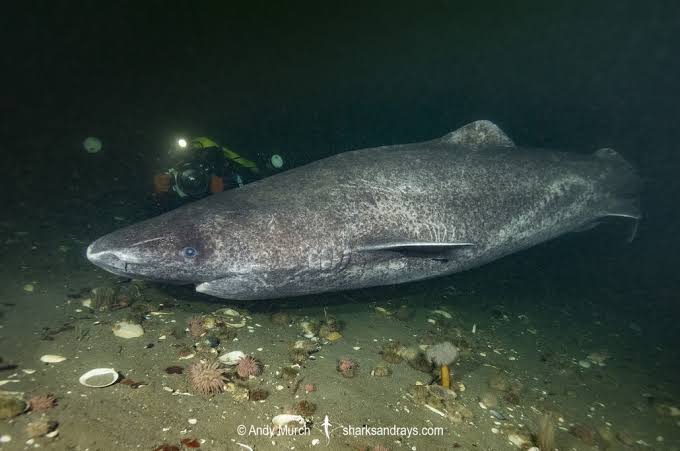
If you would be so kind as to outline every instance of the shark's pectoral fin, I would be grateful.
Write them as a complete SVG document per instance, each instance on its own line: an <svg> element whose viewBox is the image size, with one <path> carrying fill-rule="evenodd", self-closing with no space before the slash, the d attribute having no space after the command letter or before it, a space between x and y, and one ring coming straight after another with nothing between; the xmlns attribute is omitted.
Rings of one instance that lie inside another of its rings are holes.
<svg viewBox="0 0 680 451"><path fill-rule="evenodd" d="M589 222L588 222L573 230L575 233L588 231L598 226L607 221L608 218L625 218L631 220L630 225L626 237L626 241L630 243L633 241L637 233L640 218L640 214L624 213L608 213L597 219Z"/></svg>
<svg viewBox="0 0 680 451"><path fill-rule="evenodd" d="M599 221L592 221L584 224L577 228L572 231L573 233L577 233L589 231L595 228L601 224L601 222Z"/></svg>
<svg viewBox="0 0 680 451"><path fill-rule="evenodd" d="M626 242L630 243L635 239L637 232L641 215L638 213L610 213L605 216L608 217L620 217L630 219L630 226L627 233Z"/></svg>
<svg viewBox="0 0 680 451"><path fill-rule="evenodd" d="M470 123L462 127L443 136L440 141L444 143L463 146L476 150L488 147L515 147L514 142L495 124L487 120L479 120Z"/></svg>
<svg viewBox="0 0 680 451"><path fill-rule="evenodd" d="M409 257L427 258L437 260L446 260L450 259L455 251L469 247L474 245L474 243L466 242L448 242L444 243L432 242L419 242L401 241L371 244L358 247L353 251L358 252L394 252Z"/></svg>

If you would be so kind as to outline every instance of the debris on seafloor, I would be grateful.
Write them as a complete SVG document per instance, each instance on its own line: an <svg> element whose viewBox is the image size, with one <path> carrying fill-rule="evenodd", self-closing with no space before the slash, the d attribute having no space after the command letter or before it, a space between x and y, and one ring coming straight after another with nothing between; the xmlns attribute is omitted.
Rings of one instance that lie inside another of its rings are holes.
<svg viewBox="0 0 680 451"><path fill-rule="evenodd" d="M51 354L47 354L40 357L40 361L44 363L58 363L62 362L66 360L66 357L60 356L62 355Z"/></svg>
<svg viewBox="0 0 680 451"><path fill-rule="evenodd" d="M48 435L58 429L57 428L59 423L57 421L51 420L43 416L35 420L31 421L26 425L25 430L27 436L32 439Z"/></svg>
<svg viewBox="0 0 680 451"><path fill-rule="evenodd" d="M297 423L302 426L303 426L307 423L301 415L291 414L280 414L272 417L272 424L276 427L281 428L291 423Z"/></svg>
<svg viewBox="0 0 680 451"><path fill-rule="evenodd" d="M28 405L18 394L11 392L0 392L0 419L8 419L19 415L23 413L28 409Z"/></svg>
<svg viewBox="0 0 680 451"><path fill-rule="evenodd" d="M387 366L383 365L378 365L371 370L371 375L377 377L386 377L391 375L392 374L392 370Z"/></svg>
<svg viewBox="0 0 680 451"><path fill-rule="evenodd" d="M126 339L130 339L140 337L145 333L141 325L128 321L120 321L115 323L112 329L114 335L120 338Z"/></svg>

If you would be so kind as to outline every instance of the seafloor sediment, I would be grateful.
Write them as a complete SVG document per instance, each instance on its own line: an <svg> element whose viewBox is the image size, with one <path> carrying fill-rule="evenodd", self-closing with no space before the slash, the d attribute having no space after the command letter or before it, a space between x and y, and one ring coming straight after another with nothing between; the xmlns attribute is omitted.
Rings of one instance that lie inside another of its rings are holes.
<svg viewBox="0 0 680 451"><path fill-rule="evenodd" d="M523 449L551 443L561 450L618 449L677 449L680 445L678 386L672 381L677 368L655 315L641 316L644 306L612 309L618 303L636 304L613 291L601 290L601 297L545 290L546 283L520 289L511 281L491 283L482 272L406 286L257 303L229 303L195 294L190 290L120 280L87 264L82 255L88 236L65 236L46 229L3 222L2 279L0 285L0 381L5 399L53 394L57 405L10 414L0 421L1 449L188 449L198 446L205 450L252 449ZM232 366L219 363L226 373L221 393L199 394L185 373L197 361L213 362L229 351L241 351L261 363L261 374L242 378ZM422 360L429 346L450 341L460 353L451 367L452 391L439 388L439 369ZM79 376L93 368L115 368L120 376L116 383L100 389L81 386ZM272 434L274 417L284 414L301 415L304 428L291 435ZM125 339L113 333L121 321L141 325L144 335ZM63 362L43 363L43 355L63 356Z"/></svg>

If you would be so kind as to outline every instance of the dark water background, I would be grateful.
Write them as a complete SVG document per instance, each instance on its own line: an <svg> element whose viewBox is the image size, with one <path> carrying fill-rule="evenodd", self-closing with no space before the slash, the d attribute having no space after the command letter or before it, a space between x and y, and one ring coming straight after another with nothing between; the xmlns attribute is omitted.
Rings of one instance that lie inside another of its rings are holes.
<svg viewBox="0 0 680 451"><path fill-rule="evenodd" d="M673 310L680 287L678 234L680 57L680 3L669 1L531 1L515 2L349 2L340 8L329 3L269 2L182 2L147 1L111 6L109 2L26 2L20 7L6 7L2 18L3 78L0 93L5 218L19 224L38 224L88 239L113 229L112 208L124 206L130 217L148 215L144 207L159 160L175 133L213 136L247 156L278 151L298 165L348 149L431 139L479 117L495 121L519 144L591 151L602 146L613 147L638 166L646 184L643 199L644 218L636 242L626 246L616 227L564 238L457 278L462 282L481 279L489 290L543 290L547 293L587 293L605 304L608 296L620 305L620 294L632 302ZM84 153L80 143L88 134L101 138L105 149L95 156Z"/></svg>

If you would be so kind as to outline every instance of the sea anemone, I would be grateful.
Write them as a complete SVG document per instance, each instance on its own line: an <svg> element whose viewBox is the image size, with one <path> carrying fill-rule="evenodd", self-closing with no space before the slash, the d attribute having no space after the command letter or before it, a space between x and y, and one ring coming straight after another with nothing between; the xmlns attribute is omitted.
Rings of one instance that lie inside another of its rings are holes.
<svg viewBox="0 0 680 451"><path fill-rule="evenodd" d="M316 385L312 383L306 383L304 387L305 392L308 393L316 391L317 389Z"/></svg>
<svg viewBox="0 0 680 451"><path fill-rule="evenodd" d="M449 366L458 359L458 349L451 343L447 341L436 344L427 349L427 358L441 369L441 385L446 388L450 388L450 371Z"/></svg>
<svg viewBox="0 0 680 451"><path fill-rule="evenodd" d="M210 395L222 392L226 381L225 369L219 367L220 363L219 361L208 363L202 361L198 361L189 366L186 372L190 387L193 392L203 395Z"/></svg>
<svg viewBox="0 0 680 451"><path fill-rule="evenodd" d="M427 356L435 365L439 366L450 365L455 362L458 357L458 349L451 343L447 341L436 344L427 349Z"/></svg>
<svg viewBox="0 0 680 451"><path fill-rule="evenodd" d="M338 361L337 370L344 377L349 378L354 377L359 367L358 363L351 359L347 358L343 358Z"/></svg>
<svg viewBox="0 0 680 451"><path fill-rule="evenodd" d="M203 319L199 317L194 317L189 320L188 324L189 334L194 337L199 337L206 333L206 328L205 328Z"/></svg>
<svg viewBox="0 0 680 451"><path fill-rule="evenodd" d="M30 398L28 403L31 410L34 411L45 411L53 407L57 404L57 398L52 394L48 393L43 395L35 395Z"/></svg>
<svg viewBox="0 0 680 451"><path fill-rule="evenodd" d="M236 372L241 379L247 379L251 376L259 376L262 371L262 365L258 360L251 356L246 356L241 358L236 365Z"/></svg>

